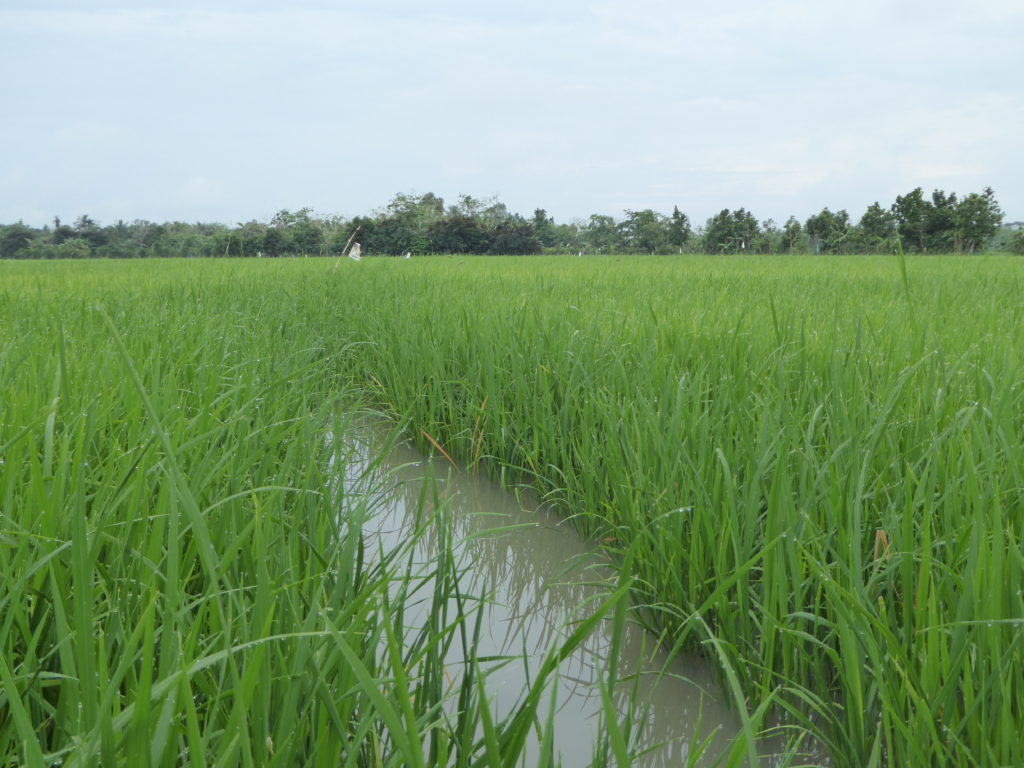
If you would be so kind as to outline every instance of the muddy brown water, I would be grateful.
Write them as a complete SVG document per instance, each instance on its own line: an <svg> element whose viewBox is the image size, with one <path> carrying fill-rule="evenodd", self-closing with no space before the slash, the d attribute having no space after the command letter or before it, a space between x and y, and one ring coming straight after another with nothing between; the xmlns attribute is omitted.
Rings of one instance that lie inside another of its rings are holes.
<svg viewBox="0 0 1024 768"><path fill-rule="evenodd" d="M363 527L368 551L391 551L408 543L416 526L425 482L429 500L435 491L447 510L446 520L461 574L459 583L462 593L486 596L478 655L517 657L508 663L491 665L486 688L496 715L504 716L514 708L548 651L566 638L574 621L586 616L616 584L611 564L528 489L509 490L482 474L462 470L439 458L428 458L406 443L394 446L371 466L368 457L379 456L385 432L379 427L359 429L357 437L345 439L352 454L347 462L346 482L349 492L374 493L375 514ZM690 653L669 656L639 624L630 621L620 649L619 682L612 698L621 715L638 704L643 714L638 747L651 750L635 763L640 766L712 766L732 745L740 730L740 718L729 704L713 662L703 655ZM560 666L556 690L554 746L565 768L584 768L592 763L592 747L598 740L603 708L599 683L608 665L613 628L607 619ZM428 564L436 553L438 536L429 529L415 542L413 562ZM430 594L421 594L407 608L406 623L411 631L429 610ZM763 765L777 765L781 742L778 738L758 742ZM529 745L527 764L537 755L538 744ZM451 658L453 674L458 675L460 658ZM543 718L550 704L550 697L538 708ZM706 739L711 740L703 753L695 746Z"/></svg>

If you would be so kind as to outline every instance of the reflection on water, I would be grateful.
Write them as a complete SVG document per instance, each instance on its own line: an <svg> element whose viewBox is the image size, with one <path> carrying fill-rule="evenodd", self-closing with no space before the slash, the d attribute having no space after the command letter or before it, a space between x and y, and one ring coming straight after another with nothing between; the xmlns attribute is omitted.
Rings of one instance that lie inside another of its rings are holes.
<svg viewBox="0 0 1024 768"><path fill-rule="evenodd" d="M487 690L497 714L504 717L520 699L530 674L538 670L546 651L566 637L573 620L587 615L588 609L614 586L614 572L569 526L540 505L528 492L515 494L482 475L462 471L441 460L427 458L406 444L395 447L380 464L368 468L367 457L380 454L371 444L375 430L367 429L361 439L345 441L355 455L346 462L346 484L350 493L360 487L384 488L378 514L364 525L367 551L391 551L407 541L414 528L426 477L433 478L450 514L446 515L460 567L465 569L460 579L463 594L488 596L478 654L520 657L508 663L494 665L489 672ZM739 731L739 719L726 703L713 666L704 657L680 655L670 659L664 651L653 648L652 636L633 623L625 631L620 653L620 681L613 695L616 706L624 715L633 699L645 710L640 743L644 748L662 744L644 757L637 765L678 767L696 756L692 746L710 736L710 749L692 765L712 765ZM589 765L600 728L601 696L598 681L606 669L611 640L611 625L607 620L561 665L556 694L555 743L565 768ZM429 528L416 546L416 560L428 564L437 546L437 531ZM414 626L429 611L430 594L408 608L406 622ZM458 675L460 658L452 658L452 676ZM374 474L374 483L365 483L367 472Z"/></svg>

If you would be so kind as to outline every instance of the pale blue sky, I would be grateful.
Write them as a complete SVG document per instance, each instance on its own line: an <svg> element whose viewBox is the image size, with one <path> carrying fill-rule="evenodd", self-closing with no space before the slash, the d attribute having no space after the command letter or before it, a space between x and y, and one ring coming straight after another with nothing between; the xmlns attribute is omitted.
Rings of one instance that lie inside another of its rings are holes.
<svg viewBox="0 0 1024 768"><path fill-rule="evenodd" d="M0 2L0 223L22 218L33 225L86 212L102 222L132 218L237 221L308 205L323 213L360 214L381 206L397 191L497 196L522 214L543 206L561 220L648 206L667 212L676 203L699 223L723 207L747 206L760 218L804 217L825 205L848 209L855 218L876 198L885 203L917 185L966 192L991 184L1010 218L1024 219L1024 9L1022 0L811 2L568 1L300 2Z"/></svg>

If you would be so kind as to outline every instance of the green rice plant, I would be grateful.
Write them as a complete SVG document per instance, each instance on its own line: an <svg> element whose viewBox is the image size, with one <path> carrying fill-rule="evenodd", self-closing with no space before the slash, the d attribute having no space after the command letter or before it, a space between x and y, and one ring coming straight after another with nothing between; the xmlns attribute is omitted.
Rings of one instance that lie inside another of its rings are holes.
<svg viewBox="0 0 1024 768"><path fill-rule="evenodd" d="M1013 258L867 257L805 259L672 257L579 260L422 260L401 272L384 263L332 285L363 342L356 361L379 400L454 455L476 458L502 478L530 478L588 534L614 551L629 542L638 547L630 573L672 643L708 648L754 713L766 702L782 725L810 733L838 765L1013 765L1024 761L1019 733L1024 731L1024 677L1021 525L1024 352L1020 266Z"/></svg>
<svg viewBox="0 0 1024 768"><path fill-rule="evenodd" d="M309 451L337 393L355 392L408 424L410 437L510 482L531 481L595 543L619 559L637 602L665 645L706 653L721 666L725 688L755 735L772 726L837 766L898 765L998 766L1024 764L1024 551L1021 544L1024 474L1024 276L1011 256L674 257L369 259L337 268L324 260L0 264L0 426L1 559L11 611L0 612L6 692L13 684L22 701L0 724L8 749L21 749L27 722L41 735L74 721L73 733L39 742L44 757L92 733L98 750L119 748L123 736L164 760L191 737L210 761L254 758L263 734L285 739L269 722L245 737L229 693L247 681L237 659L227 658L165 696L129 718L125 733L100 727L126 707L122 687L97 684L120 673L110 638L151 649L155 669L129 664L121 676L150 691L188 664L259 634L285 616L272 600L246 613L236 567L260 565L239 549L211 559L193 525L196 500L216 548L249 541L256 501L277 510L314 510L317 486ZM96 573L145 587L151 603L130 613L139 636L84 631L119 619L111 601L120 594ZM100 303L120 334L179 460L176 471L98 311ZM474 680L474 714L493 759L520 739L487 724L488 710ZM194 688L205 697L179 729L174 715ZM195 728L212 706L223 715L218 731ZM737 742L736 761L761 749L749 736ZM264 644L243 653L273 659L281 644ZM166 545L173 527L188 534L176 555ZM95 598L84 608L66 598L91 587ZM618 721L628 754L630 724Z"/></svg>
<svg viewBox="0 0 1024 768"><path fill-rule="evenodd" d="M487 664L477 656L472 628L478 596L462 596L451 545L441 546L432 562L411 567L407 556L415 540L389 552L367 553L362 527L379 502L370 471L339 484L353 458L344 447L358 393L339 362L354 351L334 327L318 327L318 317L300 317L293 302L267 303L261 283L224 271L208 282L180 263L178 277L120 273L108 264L71 276L63 266L0 278L0 766L33 766L504 766L522 763L525 743L552 728L535 709L561 658L622 598L614 594L558 648L510 716L488 720ZM405 603L431 590L435 600L425 622L410 628L404 620ZM448 683L453 657L464 670L458 685ZM443 500L432 498L429 507L444 515ZM302 286L292 282L275 301Z"/></svg>

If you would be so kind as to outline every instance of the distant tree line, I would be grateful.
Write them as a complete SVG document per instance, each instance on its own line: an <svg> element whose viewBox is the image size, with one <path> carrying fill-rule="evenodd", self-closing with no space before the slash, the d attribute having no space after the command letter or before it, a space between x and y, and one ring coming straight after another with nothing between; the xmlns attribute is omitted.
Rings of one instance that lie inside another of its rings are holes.
<svg viewBox="0 0 1024 768"><path fill-rule="evenodd" d="M886 207L875 201L855 223L846 210L824 209L801 223L793 216L781 225L770 219L761 222L747 209L724 209L697 228L677 207L668 215L650 209L625 211L621 218L600 214L560 224L540 208L529 218L511 212L496 198L481 200L462 194L453 206L431 193L420 195L400 194L375 214L351 218L317 215L308 207L297 211L282 210L268 222L251 221L237 224L132 221L103 226L84 214L68 225L56 217L51 225L35 228L20 222L0 226L0 257L4 258L269 257L338 254L351 241L359 242L364 253L385 255L441 253L521 254L552 253L835 253L889 253L901 246L906 251L969 253L992 248L1024 253L1024 228L1002 227L1003 214L991 188L961 197L936 189L929 197L918 187Z"/></svg>

